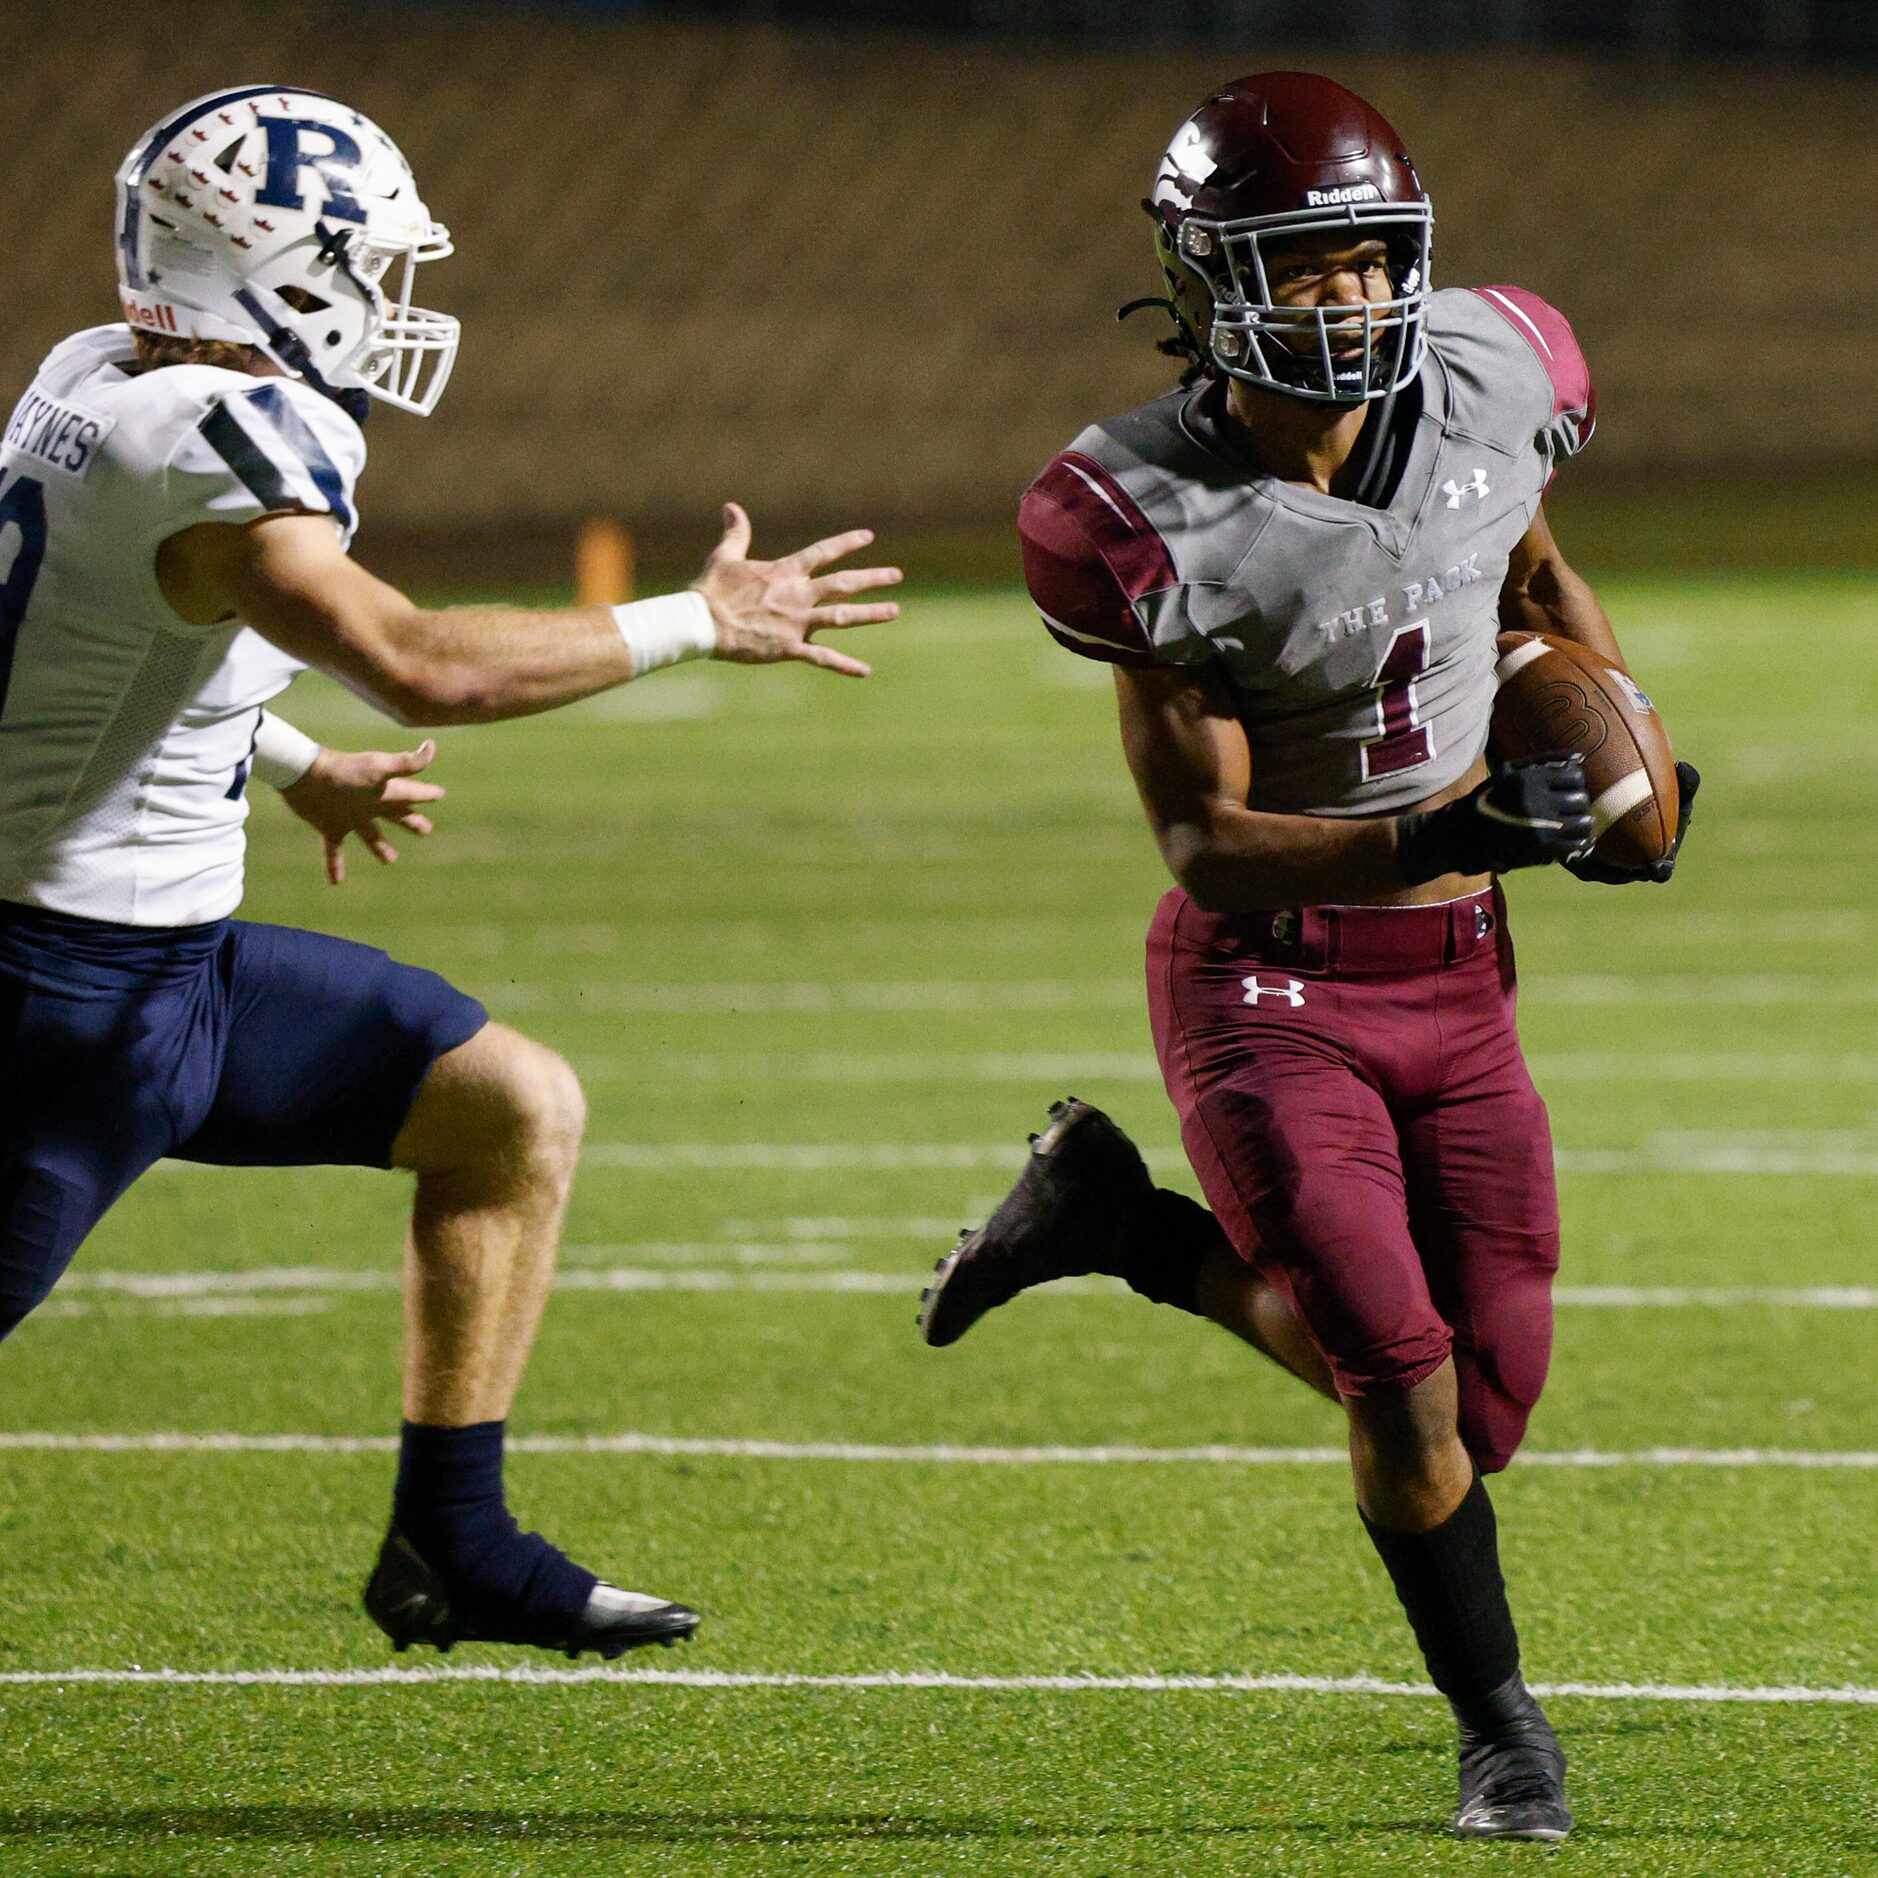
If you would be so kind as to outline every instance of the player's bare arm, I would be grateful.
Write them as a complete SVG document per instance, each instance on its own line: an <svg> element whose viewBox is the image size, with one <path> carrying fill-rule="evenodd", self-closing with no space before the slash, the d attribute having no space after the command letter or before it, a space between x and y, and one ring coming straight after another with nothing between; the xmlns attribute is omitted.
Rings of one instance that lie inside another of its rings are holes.
<svg viewBox="0 0 1878 1878"><path fill-rule="evenodd" d="M1207 911L1257 910L1336 900L1387 902L1415 898L1452 898L1486 883L1454 875L1413 889L1403 884L1397 858L1393 818L1341 818L1260 812L1247 807L1252 762L1245 733L1221 688L1204 676L1162 668L1117 667L1115 674L1124 750L1152 830L1173 878ZM1465 793L1485 776L1483 764L1447 793Z"/></svg>
<svg viewBox="0 0 1878 1878"><path fill-rule="evenodd" d="M1125 753L1152 830L1172 875L1197 905L1210 912L1259 911L1326 902L1410 905L1452 900L1487 887L1489 874L1566 858L1591 838L1588 803L1577 759L1512 766L1490 778L1483 760L1406 813L1374 817L1271 813L1249 808L1253 764L1246 734L1224 690L1207 676L1165 668L1117 666L1115 671Z"/></svg>
<svg viewBox="0 0 1878 1878"><path fill-rule="evenodd" d="M1501 588L1499 610L1503 631L1534 631L1568 639L1584 646L1621 670L1628 670L1607 615L1591 586L1566 562L1541 507L1511 553L1508 571Z"/></svg>
<svg viewBox="0 0 1878 1878"><path fill-rule="evenodd" d="M352 559L327 517L274 514L244 525L201 524L168 539L157 552L157 575L166 598L181 618L198 625L239 617L284 651L328 672L404 725L492 722L547 711L642 676L642 658L624 620L611 608L533 609L489 605L425 609ZM703 601L699 627L711 640L692 649L741 663L804 662L850 676L867 676L866 664L816 642L822 631L891 621L900 611L894 602L852 603L848 597L899 583L897 567L819 571L873 541L862 529L827 538L777 561L752 560L750 519L734 503L726 507L724 535L692 590Z"/></svg>

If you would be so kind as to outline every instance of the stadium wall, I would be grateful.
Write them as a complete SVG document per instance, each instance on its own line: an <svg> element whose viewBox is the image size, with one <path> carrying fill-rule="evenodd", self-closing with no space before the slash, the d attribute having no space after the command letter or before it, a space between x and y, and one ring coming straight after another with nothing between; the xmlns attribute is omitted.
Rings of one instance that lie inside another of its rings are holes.
<svg viewBox="0 0 1878 1878"><path fill-rule="evenodd" d="M466 324L457 380L428 425L387 413L374 424L369 506L380 536L502 530L520 543L595 509L685 533L733 493L765 517L1000 527L1029 475L1091 415L1151 396L1171 380L1150 315L1118 329L1114 307L1157 285L1140 198L1167 133L1227 65L1256 69L1261 53L1159 56L472 10L221 4L208 33L194 8L4 2L0 101L17 153L3 215L9 316L0 337L0 385L11 400L46 346L73 327L112 317L110 175L121 152L156 115L195 92L271 74L356 100L401 140L460 252L425 275L426 293ZM1376 100L1404 130L1437 203L1437 279L1520 282L1556 301L1575 321L1600 383L1600 436L1574 476L1615 503L1722 481L1792 489L1878 468L1878 325L1852 314L1878 252L1878 167L1867 161L1875 114L1868 80L1770 67L1669 68L1502 56L1339 61L1337 74Z"/></svg>

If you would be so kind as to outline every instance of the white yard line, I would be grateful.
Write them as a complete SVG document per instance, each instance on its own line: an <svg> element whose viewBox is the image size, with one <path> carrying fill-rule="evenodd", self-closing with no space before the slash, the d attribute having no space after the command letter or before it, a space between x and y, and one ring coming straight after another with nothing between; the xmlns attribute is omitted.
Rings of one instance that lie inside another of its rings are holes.
<svg viewBox="0 0 1878 1878"><path fill-rule="evenodd" d="M1160 1085L1160 1070L1151 1052L875 1053L864 1052L684 1053L574 1055L581 1076L592 1083L636 1083L655 1088L677 1082L725 1083L893 1083L950 1085L1047 1082L1071 1086L1085 1080ZM1642 1044L1634 1050L1530 1053L1527 1061L1539 1081L1604 1081L1791 1082L1843 1084L1878 1083L1878 1054L1853 1052L1662 1052Z"/></svg>
<svg viewBox="0 0 1878 1878"><path fill-rule="evenodd" d="M1366 1676L1254 1675L974 1675L920 1671L834 1674L581 1667L436 1665L415 1668L210 1670L128 1668L0 1671L0 1685L75 1688L107 1686L310 1687L421 1687L459 1683L546 1687L591 1685L706 1690L793 1689L1078 1694L1293 1694L1432 1699L1438 1694L1431 1686ZM1532 1684L1538 1697L1699 1704L1878 1706L1878 1687L1562 1682Z"/></svg>
<svg viewBox="0 0 1878 1878"><path fill-rule="evenodd" d="M590 1143L582 1153L585 1166L649 1174L729 1170L778 1172L985 1171L1021 1167L1025 1149L1014 1143L746 1142L600 1142ZM1555 1156L1559 1171L1570 1175L1654 1174L1878 1177L1878 1137L1835 1133L1761 1135L1739 1132L1709 1134L1693 1131L1658 1137L1634 1149L1560 1149ZM1144 1148L1144 1157L1155 1172L1179 1172L1187 1166L1184 1154L1175 1148Z"/></svg>
<svg viewBox="0 0 1878 1878"><path fill-rule="evenodd" d="M653 1176L729 1171L778 1173L869 1172L1015 1172L1023 1162L1024 1146L1009 1140L989 1143L767 1142L589 1142L581 1159L585 1168ZM1561 1148L1554 1155L1559 1172L1570 1175L1653 1175L1866 1178L1878 1176L1878 1137L1868 1131L1807 1133L1691 1132L1660 1136L1636 1148ZM1156 1174L1181 1174L1188 1168L1184 1154L1176 1148L1143 1147L1144 1160ZM245 1174L247 1170L165 1159L151 1170L160 1176Z"/></svg>
<svg viewBox="0 0 1878 1878"><path fill-rule="evenodd" d="M919 1444L765 1440L624 1434L586 1436L517 1436L507 1443L512 1452L548 1455L632 1455L842 1463L992 1466L1151 1466L1308 1467L1349 1465L1345 1447L1253 1447L1214 1445L1183 1447ZM0 1433L0 1451L132 1453L278 1453L352 1455L396 1452L393 1436L145 1432L76 1433L19 1431ZM1878 1451L1836 1451L1750 1448L1710 1449L1659 1447L1629 1451L1528 1449L1513 1463L1517 1468L1600 1469L1762 1468L1807 1471L1878 1471Z"/></svg>
<svg viewBox="0 0 1878 1878"><path fill-rule="evenodd" d="M529 1009L571 1007L601 1014L783 1014L1141 1010L1146 1006L1142 981L1134 976L1100 979L771 981L650 983L620 979L492 980L472 987L494 1007ZM1878 974L1858 973L1667 974L1645 975L1527 973L1522 983L1523 994L1536 1009L1550 1004L1684 1007L1878 1004Z"/></svg>
<svg viewBox="0 0 1878 1878"><path fill-rule="evenodd" d="M400 1276L393 1270L310 1267L266 1267L253 1269L155 1272L75 1270L62 1281L56 1301L76 1293L111 1294L139 1300L206 1299L287 1293L384 1292L397 1290ZM556 1274L557 1288L590 1292L660 1290L702 1291L823 1292L911 1295L924 1286L926 1271L791 1270L787 1271L596 1264L573 1265ZM1646 1309L1767 1307L1845 1311L1878 1310L1878 1286L1591 1286L1556 1287L1554 1301L1564 1307ZM707 1243L669 1246L569 1247L569 1255L616 1252L731 1258L750 1263L845 1255L846 1248L819 1244L757 1245ZM1062 1280L1038 1289L1039 1297L1127 1295L1121 1280L1099 1277Z"/></svg>
<svg viewBox="0 0 1878 1878"><path fill-rule="evenodd" d="M604 1014L734 1014L1051 1011L1134 1009L1146 1003L1141 981L1132 977L1115 979L971 980L647 983L628 980L498 980L477 986L477 993L494 1008L534 1009L570 1006Z"/></svg>

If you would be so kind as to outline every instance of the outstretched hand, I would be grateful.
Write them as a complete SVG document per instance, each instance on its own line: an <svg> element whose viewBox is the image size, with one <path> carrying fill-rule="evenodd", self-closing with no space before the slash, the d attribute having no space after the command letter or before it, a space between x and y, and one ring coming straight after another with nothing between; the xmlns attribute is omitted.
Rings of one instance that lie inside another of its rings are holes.
<svg viewBox="0 0 1878 1878"><path fill-rule="evenodd" d="M818 575L815 571L872 543L873 531L858 529L820 540L780 560L767 562L749 558L753 526L741 506L729 502L724 509L725 533L692 587L707 599L717 628L716 658L755 664L795 660L854 677L869 676L868 664L815 642L819 631L887 622L899 616L899 606L891 602L845 604L845 597L899 584L904 576L897 566L842 570Z"/></svg>
<svg viewBox="0 0 1878 1878"><path fill-rule="evenodd" d="M433 823L416 805L441 800L447 791L437 784L414 780L434 759L436 744L428 738L417 749L400 753L334 751L323 747L303 778L281 791L282 801L321 835L328 881L337 886L345 880L344 841L355 833L381 864L390 865L399 857L380 823L393 822L421 838L432 833Z"/></svg>

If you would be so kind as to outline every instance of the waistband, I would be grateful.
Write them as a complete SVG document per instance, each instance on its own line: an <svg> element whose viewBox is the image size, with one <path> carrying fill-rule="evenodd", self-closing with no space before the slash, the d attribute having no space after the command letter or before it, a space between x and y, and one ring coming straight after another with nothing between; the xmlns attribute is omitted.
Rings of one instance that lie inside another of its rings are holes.
<svg viewBox="0 0 1878 1878"><path fill-rule="evenodd" d="M76 993L121 991L187 977L217 953L227 929L227 920L174 928L132 926L90 919L18 902L0 901L0 973L42 987Z"/></svg>
<svg viewBox="0 0 1878 1878"><path fill-rule="evenodd" d="M1384 974L1425 970L1496 950L1505 920L1504 899L1498 885L1450 902L1411 906L1319 905L1270 913L1200 914L1191 908L1181 922L1183 936L1302 972L1359 972Z"/></svg>

